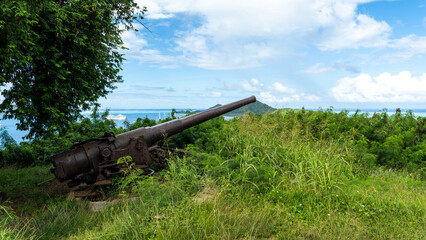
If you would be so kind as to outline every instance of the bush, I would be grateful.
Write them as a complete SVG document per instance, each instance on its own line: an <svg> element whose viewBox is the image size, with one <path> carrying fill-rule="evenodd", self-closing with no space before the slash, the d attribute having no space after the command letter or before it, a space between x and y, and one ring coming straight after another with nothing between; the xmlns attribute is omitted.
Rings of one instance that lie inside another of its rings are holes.
<svg viewBox="0 0 426 240"><path fill-rule="evenodd" d="M406 168L417 171L423 172L426 167L426 156L425 152L426 136L426 118L420 117L415 117L411 110L404 114L398 111L394 114L389 116L385 111L381 113L376 113L370 116L366 113L361 113L357 110L354 115L349 116L348 111L343 111L339 113L334 113L331 109L317 111L291 110L283 112L278 111L266 117L268 124L273 124L278 121L274 130L279 132L283 129L292 129L303 135L315 138L319 140L324 139L333 139L339 141L353 143L356 147L358 152L364 156L360 161L369 168L376 165L400 169Z"/></svg>
<svg viewBox="0 0 426 240"><path fill-rule="evenodd" d="M415 117L411 111L403 114L399 111L392 115L388 115L385 111L381 113L376 113L372 116L357 111L350 117L348 111L334 113L332 109L314 111L285 109L261 116L250 114L243 118L242 123L250 125L248 118L269 130L268 134L277 135L285 134L289 140L294 136L302 136L306 139L325 140L348 145L354 145L358 161L368 168L372 168L376 165L419 172L421 177L425 177L426 167L426 118ZM91 116L71 125L69 131L61 135L55 134L47 139L34 139L29 142L24 142L19 145L10 137L4 129L0 129L0 157L0 164L5 165L15 163L25 165L49 163L52 155L68 148L74 143L102 135L110 130L117 134L143 127L153 126L158 122L145 118L139 118L133 125L125 121L125 126L117 129L113 121L105 119L109 111L100 115L96 107ZM227 131L239 122L238 118L227 121L222 117L217 117L163 140L158 144L172 148L189 148L210 153L219 151L223 154L235 154L236 148L244 149L245 140L240 142L232 135L227 135ZM229 145L231 140L238 144L228 149L224 144ZM252 135L256 136L258 130L253 128ZM159 122L174 120L175 116ZM249 139L253 136L245 136Z"/></svg>

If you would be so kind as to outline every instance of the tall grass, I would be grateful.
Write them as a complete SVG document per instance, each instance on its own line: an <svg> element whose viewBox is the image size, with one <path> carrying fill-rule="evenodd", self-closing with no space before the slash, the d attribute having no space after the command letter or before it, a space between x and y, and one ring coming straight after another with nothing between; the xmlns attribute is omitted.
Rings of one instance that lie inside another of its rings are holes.
<svg viewBox="0 0 426 240"><path fill-rule="evenodd" d="M253 115L245 115L241 121L236 121L226 126L224 130L224 136L217 146L219 155L221 159L217 159L219 166L225 165L229 175L238 182L251 184L257 189L262 189L266 187L291 186L300 190L326 191L333 188L340 188L345 179L354 177L355 170L354 160L351 156L350 147L335 140L318 140L302 134L298 128L286 129L281 129L279 120L271 122Z"/></svg>
<svg viewBox="0 0 426 240"><path fill-rule="evenodd" d="M306 128L301 121L289 121L288 117L298 117L273 114L262 117L249 114L226 123L219 138L215 137L208 147L208 154L193 153L185 157L169 159L169 169L149 177L139 177L134 180L132 196L138 196L138 202L129 201L106 207L102 212L92 212L84 202L53 202L13 229L2 228L0 233L9 238L72 239L426 239L426 187L424 181L415 178L412 173L383 169L367 169L363 158L369 156L344 138L325 138L313 133L313 127ZM318 126L324 123L319 121Z"/></svg>

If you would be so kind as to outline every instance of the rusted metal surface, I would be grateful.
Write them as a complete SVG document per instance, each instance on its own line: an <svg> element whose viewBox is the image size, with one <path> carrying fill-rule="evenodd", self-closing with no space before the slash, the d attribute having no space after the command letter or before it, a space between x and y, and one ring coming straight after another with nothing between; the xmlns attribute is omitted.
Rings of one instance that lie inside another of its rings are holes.
<svg viewBox="0 0 426 240"><path fill-rule="evenodd" d="M193 126L248 104L256 101L256 98L253 96L248 98L244 99L183 118L170 121L151 127L136 129L116 136L111 132L101 136L73 145L70 149L53 156L53 167L51 171L60 182L71 180L69 186L76 186L82 183L92 184L96 182L100 173L106 178L120 172L120 165L116 163L120 157L131 156L137 167L148 171L148 167L152 164L152 160L149 153L150 147L163 138L173 135Z"/></svg>
<svg viewBox="0 0 426 240"><path fill-rule="evenodd" d="M168 168L167 160L171 155L175 156L182 157L188 153L186 150L180 149L169 149L155 145L149 148L149 152L153 163L151 164L149 169L146 172L147 175L153 174L155 169L164 169ZM104 187L112 184L111 180L103 178L103 175L99 175L96 182L92 185L83 184L71 190L72 192L72 198L83 198L97 201L99 200L103 200L102 189ZM145 165L135 165L134 168L140 168L144 169L148 167ZM111 164L107 167L115 167L119 165L115 163L116 164Z"/></svg>

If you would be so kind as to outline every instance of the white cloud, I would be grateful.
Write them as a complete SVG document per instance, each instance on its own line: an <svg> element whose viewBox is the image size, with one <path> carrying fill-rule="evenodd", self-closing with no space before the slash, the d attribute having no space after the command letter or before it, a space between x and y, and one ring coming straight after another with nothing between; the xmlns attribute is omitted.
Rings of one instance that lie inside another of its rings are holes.
<svg viewBox="0 0 426 240"><path fill-rule="evenodd" d="M335 23L325 30L321 40L318 45L321 50L338 50L348 48L373 47L383 47L387 45L388 39L392 28L384 21L378 22L369 16L363 15L359 15L354 19L341 19L341 21L336 21Z"/></svg>
<svg viewBox="0 0 426 240"><path fill-rule="evenodd" d="M121 35L123 42L123 46L129 49L127 50L133 53L133 52L137 52L148 45L148 43L142 36L138 36L136 32L134 31L125 31L121 33Z"/></svg>
<svg viewBox="0 0 426 240"><path fill-rule="evenodd" d="M263 86L265 85L257 80L258 79L252 78L250 81L253 85L262 87Z"/></svg>
<svg viewBox="0 0 426 240"><path fill-rule="evenodd" d="M274 91L281 93L286 93L293 94L297 91L294 89L289 88L278 82L276 82L274 83L273 84L271 89Z"/></svg>
<svg viewBox="0 0 426 240"><path fill-rule="evenodd" d="M405 59L408 59L415 55L419 55L426 54L426 36L421 37L414 35L409 35L400 39L393 40L388 42L388 47L399 50L401 51L395 54L391 54L387 56L388 58L393 57Z"/></svg>
<svg viewBox="0 0 426 240"><path fill-rule="evenodd" d="M147 49L145 50L141 50L134 55L132 57L139 60L142 63L146 63L157 64L162 66L166 68L172 68L177 67L176 63L178 62L176 57L168 55L164 55L158 50L151 49Z"/></svg>
<svg viewBox="0 0 426 240"><path fill-rule="evenodd" d="M251 82L246 81L242 81L240 84L243 90L250 92L255 92L260 90L255 86L250 83Z"/></svg>
<svg viewBox="0 0 426 240"><path fill-rule="evenodd" d="M241 69L259 66L267 59L283 56L286 51L292 51L295 45L299 45L308 42L324 51L370 47L387 47L389 43L389 35L392 28L385 22L376 20L370 16L357 13L358 4L370 2L375 0L235 0L231 1L227 0L143 0L137 1L139 5L148 7L147 17L152 19L176 17L178 13L187 13L199 18L197 24L202 24L198 27L191 27L177 31L173 40L176 45L175 51L180 55L179 60L181 64L216 70L231 69Z"/></svg>
<svg viewBox="0 0 426 240"><path fill-rule="evenodd" d="M260 92L259 97L259 98L262 102L269 103L279 103L300 102L316 102L320 100L321 99L317 96L303 93L299 94L296 93L284 96L281 95L281 96L273 94L270 92Z"/></svg>
<svg viewBox="0 0 426 240"><path fill-rule="evenodd" d="M174 14L170 14L156 13L150 14L149 11L146 17L149 19L164 19L173 18L174 16Z"/></svg>
<svg viewBox="0 0 426 240"><path fill-rule="evenodd" d="M303 94L303 96L307 101L314 102L318 102L320 99L321 98L315 95L305 94Z"/></svg>
<svg viewBox="0 0 426 240"><path fill-rule="evenodd" d="M144 37L144 35L140 33L140 31L137 32L129 30L131 31L122 31L121 35L123 42L123 46L128 49L122 51L126 56L126 58L131 58L139 60L140 63L149 63L159 65L163 67L176 67L176 64L178 61L177 57L163 54L162 52L156 49L151 49L148 42ZM140 29L144 27L139 24L134 24L135 28Z"/></svg>
<svg viewBox="0 0 426 240"><path fill-rule="evenodd" d="M426 102L426 72L420 77L413 77L409 71L403 71L397 75L393 75L385 72L374 78L368 74L361 74L354 78L347 77L340 80L339 81L338 85L332 88L332 94L337 101L344 102Z"/></svg>
<svg viewBox="0 0 426 240"><path fill-rule="evenodd" d="M237 69L244 69L258 66L260 65L260 61L268 58L273 55L273 50L271 46L266 46L263 44L259 44L235 42L231 39L218 43L217 43L209 36L199 34L185 33L185 35L176 40L177 47L174 50L182 53L182 57L187 65L208 69L216 70Z"/></svg>
<svg viewBox="0 0 426 240"><path fill-rule="evenodd" d="M249 81L243 81L240 83L243 90L254 93L259 96L259 100L263 102L270 103L276 103L299 102L315 102L319 100L319 97L315 96L316 95L307 94L285 86L282 83L276 82L269 86L263 86L265 84L254 78Z"/></svg>

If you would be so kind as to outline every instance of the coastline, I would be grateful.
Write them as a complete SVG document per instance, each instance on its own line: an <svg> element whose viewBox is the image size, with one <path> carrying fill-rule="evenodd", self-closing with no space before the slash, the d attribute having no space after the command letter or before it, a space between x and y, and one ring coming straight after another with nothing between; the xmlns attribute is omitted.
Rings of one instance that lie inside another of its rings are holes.
<svg viewBox="0 0 426 240"><path fill-rule="evenodd" d="M126 116L126 121L133 123L138 118L143 118L147 117L150 119L158 121L160 119L164 119L171 116L172 109L108 109L109 114L113 115L117 115L121 114ZM0 129L5 129L14 140L18 143L22 142L24 140L22 139L27 133L27 131L22 131L16 130L16 125L17 121L13 119L1 120L3 114L0 114ZM381 113L385 110L387 110L386 112L391 115L395 114L395 109L360 109L360 113L368 113L370 117L375 113ZM199 109L176 109L176 117L182 117L186 115L187 111L197 112L203 110ZM416 117L426 117L426 109L415 109L411 110ZM333 109L333 112L338 113L342 111L348 111L348 115L353 115L356 111L356 109ZM114 120L118 127L123 126L124 120ZM82 112L83 117L90 117L91 111ZM236 116L227 114L223 115L228 119ZM404 114L410 110L401 109L401 113ZM100 109L99 112L100 114L104 113L107 109ZM321 110L328 110L326 109L305 109L314 111Z"/></svg>

